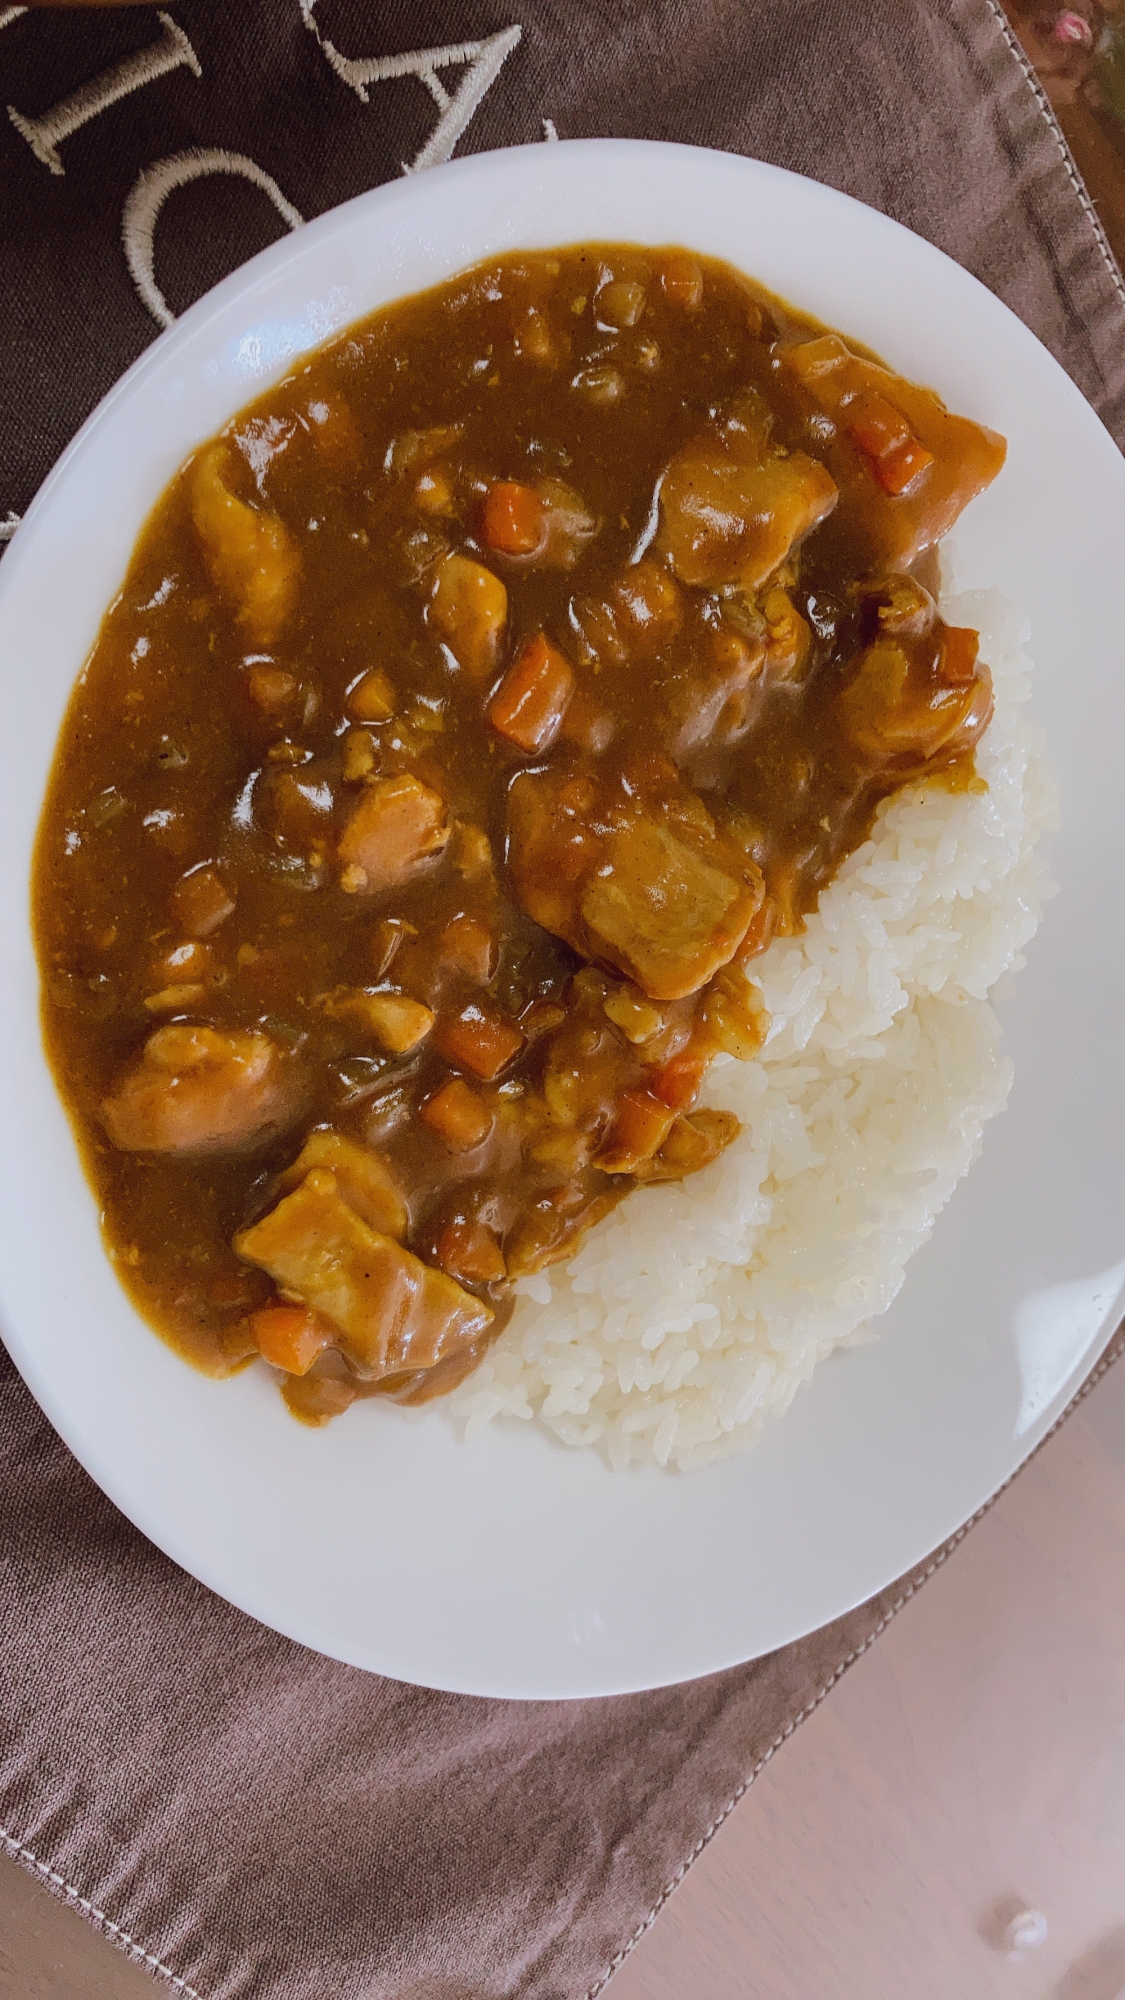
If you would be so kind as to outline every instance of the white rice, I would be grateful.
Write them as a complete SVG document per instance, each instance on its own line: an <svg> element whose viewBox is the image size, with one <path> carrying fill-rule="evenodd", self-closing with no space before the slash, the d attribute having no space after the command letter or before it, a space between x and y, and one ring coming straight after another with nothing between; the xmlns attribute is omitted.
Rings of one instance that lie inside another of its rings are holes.
<svg viewBox="0 0 1125 2000"><path fill-rule="evenodd" d="M745 1064L720 1056L707 1079L706 1101L735 1110L744 1130L718 1162L682 1183L635 1192L591 1234L568 1265L519 1282L516 1313L493 1350L447 1406L468 1433L500 1416L539 1420L568 1445L599 1447L615 1468L654 1462L688 1469L747 1447L833 1348L873 1336L868 1322L894 1300L912 1255L980 1150L985 1122L1004 1108L1013 1075L987 995L1005 972L1018 968L1050 888L1034 845L1054 813L1039 731L1018 713L1030 686L1015 619L997 591L942 600L949 622L977 627L995 680L996 712L976 756L988 793L957 794L917 783L881 806L871 838L852 855L822 896L802 938L777 940L752 969L772 1022L761 1058Z"/></svg>

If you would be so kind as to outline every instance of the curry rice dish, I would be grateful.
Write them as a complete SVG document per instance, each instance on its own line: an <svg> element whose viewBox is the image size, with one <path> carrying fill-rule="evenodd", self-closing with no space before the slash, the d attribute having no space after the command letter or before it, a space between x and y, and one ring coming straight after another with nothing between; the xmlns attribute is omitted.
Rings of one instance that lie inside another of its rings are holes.
<svg viewBox="0 0 1125 2000"><path fill-rule="evenodd" d="M1042 804L1027 741L980 651L980 623L938 609L936 544L1004 463L1004 442L722 264L686 253L597 245L501 259L353 326L194 453L154 509L72 699L49 785L33 878L46 1040L123 1284L148 1321L190 1361L219 1376L263 1358L295 1416L320 1424L363 1395L414 1404L448 1393L470 1422L540 1414L567 1441L688 1466L735 1445L892 1292L1007 1086L984 993L1033 928L1038 876L1029 851Z"/></svg>

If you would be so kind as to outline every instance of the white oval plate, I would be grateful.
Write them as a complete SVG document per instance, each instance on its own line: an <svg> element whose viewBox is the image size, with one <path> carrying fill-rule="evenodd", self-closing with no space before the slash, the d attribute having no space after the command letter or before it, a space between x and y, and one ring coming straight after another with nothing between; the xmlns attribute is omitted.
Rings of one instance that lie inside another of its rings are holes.
<svg viewBox="0 0 1125 2000"><path fill-rule="evenodd" d="M590 141L475 157L373 191L303 228L227 279L154 344L93 415L41 491L0 568L4 735L0 749L0 1318L12 1355L53 1424L110 1498L177 1563L262 1622L343 1661L437 1688L508 1697L590 1696L646 1688L714 1671L780 1646L852 1607L937 1547L1005 1480L1048 1428L1113 1330L1125 1273L1125 954L1121 924L1125 636L1120 603L1125 463L1080 394L1032 335L982 286L916 236L830 189L737 157L657 144ZM495 252L594 238L688 244L730 260L1009 437L1007 468L958 533L963 587L997 584L1031 621L1035 704L1061 790L1063 826L1051 856L1061 891L1003 1016L1017 1077L1010 1108L911 1271L876 1345L834 1358L750 1454L689 1475L611 1474L595 1455L565 1450L531 1427L496 1427L464 1444L436 1409L413 1416L370 1402L320 1433L294 1424L262 1370L216 1385L180 1362L131 1311L102 1252L96 1209L42 1053L27 890L32 843L53 748L70 690L151 506L185 454L309 348L352 319Z"/></svg>

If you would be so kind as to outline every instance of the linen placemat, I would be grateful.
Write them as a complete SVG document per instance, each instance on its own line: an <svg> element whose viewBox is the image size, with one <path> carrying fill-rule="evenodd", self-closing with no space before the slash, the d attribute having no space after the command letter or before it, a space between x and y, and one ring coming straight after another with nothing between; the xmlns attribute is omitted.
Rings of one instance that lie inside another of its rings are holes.
<svg viewBox="0 0 1125 2000"><path fill-rule="evenodd" d="M200 2000L591 2000L762 1765L963 1536L848 1618L749 1667L653 1694L571 1704L504 1703L433 1694L339 1666L274 1635L184 1576L125 1521L68 1455L6 1360L0 1380L0 1823L7 1850L178 1993ZM0 130L3 396L0 402L0 519L14 522L81 419L166 320L269 238L374 183L460 152L555 136L651 136L728 147L810 174L883 208L946 249L997 291L1053 350L1120 441L1125 441L1125 291L1048 107L992 0L244 0L172 0L168 9L42 13L0 4Z"/></svg>

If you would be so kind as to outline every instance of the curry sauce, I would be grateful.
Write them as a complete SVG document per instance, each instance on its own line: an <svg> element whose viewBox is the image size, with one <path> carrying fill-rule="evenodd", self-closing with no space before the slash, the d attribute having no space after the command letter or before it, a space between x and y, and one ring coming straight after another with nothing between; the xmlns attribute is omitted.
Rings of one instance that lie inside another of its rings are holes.
<svg viewBox="0 0 1125 2000"><path fill-rule="evenodd" d="M925 582L937 540L1003 464L1004 443L722 264L686 253L597 245L501 259L351 327L194 453L156 505L74 693L51 776L35 860L34 904L47 1050L101 1204L108 1251L138 1308L189 1360L217 1375L264 1357L297 1415L319 1423L362 1393L421 1400L462 1380L503 1325L516 1279L570 1253L584 1231L636 1187L694 1172L720 1155L738 1121L696 1102L716 1050L752 1060L766 1027L752 980L754 956L796 930L889 793L920 777L968 785L992 693L973 633L944 625Z"/></svg>

